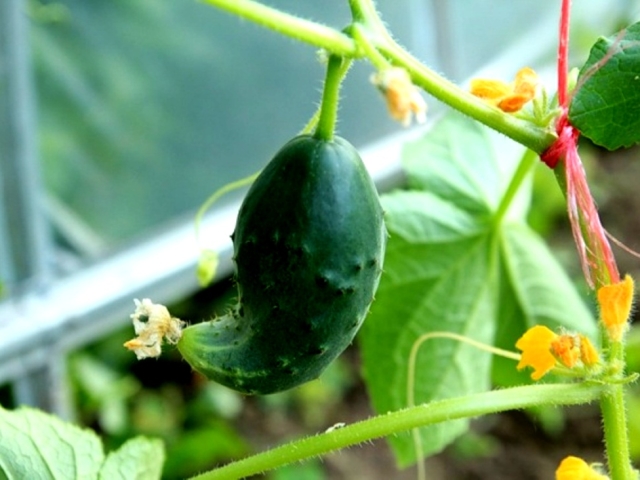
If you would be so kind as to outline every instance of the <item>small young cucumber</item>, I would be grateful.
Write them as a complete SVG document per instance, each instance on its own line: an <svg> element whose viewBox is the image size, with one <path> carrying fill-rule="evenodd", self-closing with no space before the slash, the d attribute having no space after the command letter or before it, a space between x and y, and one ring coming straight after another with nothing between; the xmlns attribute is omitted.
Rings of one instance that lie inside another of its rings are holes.
<svg viewBox="0 0 640 480"><path fill-rule="evenodd" d="M352 341L367 314L380 278L387 234L376 189L355 148L343 139L336 137L330 142L307 135L301 135L288 142L276 155L253 184L240 209L233 238L239 303L224 316L186 328L178 344L179 350L192 367L212 380L247 394L267 394L292 388L317 377Z"/></svg>

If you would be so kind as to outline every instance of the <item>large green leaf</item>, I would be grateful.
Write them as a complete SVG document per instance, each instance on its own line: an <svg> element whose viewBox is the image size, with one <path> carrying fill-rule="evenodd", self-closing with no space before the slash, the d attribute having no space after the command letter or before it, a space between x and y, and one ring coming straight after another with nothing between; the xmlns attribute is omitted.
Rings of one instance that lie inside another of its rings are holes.
<svg viewBox="0 0 640 480"><path fill-rule="evenodd" d="M0 479L16 480L29 479L54 480L81 479L114 479L154 480L160 478L164 456L161 441L138 438L125 443L119 450L112 452L105 458L102 443L96 434L90 430L80 428L43 412L29 408L23 408L13 411L0 408Z"/></svg>
<svg viewBox="0 0 640 480"><path fill-rule="evenodd" d="M161 478L164 459L164 447L160 439L150 439L142 437L137 437L127 441L117 450L109 453L99 473L99 480L155 480Z"/></svg>
<svg viewBox="0 0 640 480"><path fill-rule="evenodd" d="M0 472L8 479L20 479L33 478L62 480L72 478L80 478L95 479L104 460L104 454L100 440L95 433L63 422L59 419L34 409L24 408L14 411L3 410L0 406Z"/></svg>
<svg viewBox="0 0 640 480"><path fill-rule="evenodd" d="M382 197L390 236L382 279L370 314L360 335L365 379L376 411L381 413L407 406L408 362L412 346L422 334L439 331L454 332L475 340L513 350L515 341L530 325L541 323L556 328L561 325L594 335L594 322L569 280L542 241L525 223L530 193L528 180L515 196L504 197L523 150L509 140L457 115L448 115L419 141L406 147L404 162L410 190L394 192ZM417 403L463 395L488 389L492 381L504 385L529 381L526 373L518 375L513 361L497 362L492 366L492 356L466 344L448 339L432 339L423 344L417 355L414 394ZM427 454L440 451L467 428L468 422L457 420L421 429L423 452ZM389 438L400 466L416 461L412 438L407 435Z"/></svg>
<svg viewBox="0 0 640 480"><path fill-rule="evenodd" d="M569 119L583 134L597 144L611 150L623 147L628 147L640 141L640 66L640 23L636 23L619 33L610 37L599 39L592 48L588 60L580 71L578 88L570 104Z"/></svg>

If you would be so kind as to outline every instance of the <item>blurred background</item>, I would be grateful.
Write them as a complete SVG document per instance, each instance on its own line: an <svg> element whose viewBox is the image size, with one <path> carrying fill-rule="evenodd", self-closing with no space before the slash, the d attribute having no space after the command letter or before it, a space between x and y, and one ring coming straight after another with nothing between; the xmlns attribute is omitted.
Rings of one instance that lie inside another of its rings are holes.
<svg viewBox="0 0 640 480"><path fill-rule="evenodd" d="M199 250L192 223L197 209L215 189L259 170L280 147L306 124L319 101L324 69L314 49L192 0L114 0L109 2L78 0L1 0L0 13L0 402L3 406L34 405L96 429L111 448L140 433L164 438L169 452L165 478L180 478L248 453L371 414L358 369L357 347L351 348L320 380L283 394L248 399L203 380L175 355L139 362L120 345L133 334L128 319L135 298L149 297L158 302L172 304L172 314L187 320L208 318L233 300L229 238L242 191L225 196L205 219L203 241L221 255L221 270L213 287L199 289L194 272ZM553 92L558 2L547 0L379 0L378 9L399 42L434 69L461 83L477 72L507 79L525 64L540 70ZM358 63L345 82L338 131L363 151L381 190L402 182L397 161L403 136L370 81L371 65ZM413 478L413 471L397 473L390 453L382 441L274 474L276 479ZM640 227L621 214L635 205L622 188L634 191L627 160L639 157L634 149L612 158L587 145L589 167L602 174L595 186L604 215L609 211L613 234L628 241ZM596 37L615 31L640 17L640 2L632 0L575 2L572 41L574 65L582 63ZM562 239L571 241L563 219L563 205L551 176L540 174L531 222L563 251ZM346 0L272 0L263 2L306 18L340 28L351 20ZM512 414L483 423L479 433L463 438L456 452L472 459L493 457L499 441L485 432L531 421L525 414ZM455 471L433 459L434 478L489 478L471 470ZM547 413L549 436L561 431L557 413ZM427 99L431 119L444 109L434 99ZM591 437L600 442L597 422ZM534 447L544 456L544 442Z"/></svg>

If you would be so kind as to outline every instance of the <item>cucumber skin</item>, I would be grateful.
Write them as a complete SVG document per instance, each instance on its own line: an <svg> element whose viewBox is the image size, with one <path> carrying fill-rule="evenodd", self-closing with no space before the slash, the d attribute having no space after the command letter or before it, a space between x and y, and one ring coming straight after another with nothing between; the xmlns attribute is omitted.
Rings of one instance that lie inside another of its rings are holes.
<svg viewBox="0 0 640 480"><path fill-rule="evenodd" d="M240 209L233 238L239 303L223 317L188 327L178 344L179 350L192 367L212 380L247 394L267 394L289 389L316 378L352 341L367 314L380 278L387 235L376 189L355 148L339 136L329 142L303 134L288 142L275 156L251 187Z"/></svg>

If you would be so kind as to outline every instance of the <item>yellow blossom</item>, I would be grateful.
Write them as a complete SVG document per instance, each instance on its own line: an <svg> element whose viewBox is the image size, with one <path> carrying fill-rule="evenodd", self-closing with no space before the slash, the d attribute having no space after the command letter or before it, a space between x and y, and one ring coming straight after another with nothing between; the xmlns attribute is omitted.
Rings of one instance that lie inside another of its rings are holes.
<svg viewBox="0 0 640 480"><path fill-rule="evenodd" d="M559 336L545 326L537 325L527 331L516 343L516 347L522 351L521 359L516 368L520 370L528 366L534 367L534 371L531 375L532 380L539 380L554 367L556 363L556 359L551 352L551 343Z"/></svg>
<svg viewBox="0 0 640 480"><path fill-rule="evenodd" d="M553 354L562 364L570 368L574 367L580 359L580 346L576 336L570 335L558 335L551 343L550 347Z"/></svg>
<svg viewBox="0 0 640 480"><path fill-rule="evenodd" d="M573 456L567 456L561 463L556 471L556 480L608 480L609 477L600 473L590 465L586 463L583 459Z"/></svg>
<svg viewBox="0 0 640 480"><path fill-rule="evenodd" d="M409 126L414 114L417 123L424 123L426 120L426 114L427 106L418 89L414 86L408 73L405 69L397 67L391 67L382 70L371 76L372 83L382 92L386 99L389 112L393 119L401 122L405 126Z"/></svg>
<svg viewBox="0 0 640 480"><path fill-rule="evenodd" d="M600 317L611 339L615 341L621 341L629 326L628 320L630 315L633 303L634 286L634 282L631 276L626 275L624 279L617 283L603 286L598 290L597 295L598 302L600 309Z"/></svg>
<svg viewBox="0 0 640 480"><path fill-rule="evenodd" d="M518 370L528 367L534 368L531 378L537 381L550 371L559 363L568 368L592 368L599 364L599 355L597 350L586 336L579 334L566 333L559 335L542 325L536 325L527 331L516 343L516 347L522 351L521 359L517 366Z"/></svg>
<svg viewBox="0 0 640 480"><path fill-rule="evenodd" d="M599 354L597 350L589 338L583 335L579 335L580 343L580 357L582 362L585 366L590 367L594 366L598 364L600 360Z"/></svg>
<svg viewBox="0 0 640 480"><path fill-rule="evenodd" d="M471 81L471 86L470 91L473 95L482 99L508 113L513 113L518 111L528 102L534 98L538 82L538 77L534 70L528 67L526 67L517 72L514 82L509 84L499 80L485 79L475 79Z"/></svg>
<svg viewBox="0 0 640 480"><path fill-rule="evenodd" d="M538 77L535 71L528 67L524 67L517 72L514 84L514 93L528 95L532 98L535 94L535 91L539 82Z"/></svg>

